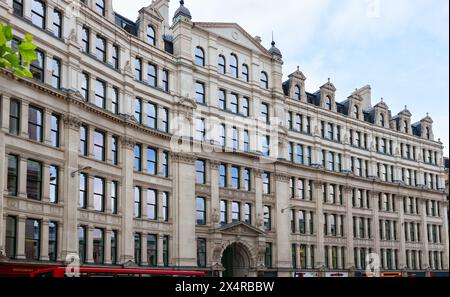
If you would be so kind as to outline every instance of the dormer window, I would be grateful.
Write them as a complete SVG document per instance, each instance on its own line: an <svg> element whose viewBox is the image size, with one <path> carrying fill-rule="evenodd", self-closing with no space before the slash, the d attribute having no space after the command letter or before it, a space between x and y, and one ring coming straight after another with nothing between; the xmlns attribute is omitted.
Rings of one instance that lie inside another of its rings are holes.
<svg viewBox="0 0 450 297"><path fill-rule="evenodd" d="M269 88L268 85L268 76L266 72L262 71L261 73L260 84L261 88L267 89Z"/></svg>
<svg viewBox="0 0 450 297"><path fill-rule="evenodd" d="M301 99L301 93L300 88L297 84L294 89L294 99L300 101Z"/></svg>
<svg viewBox="0 0 450 297"><path fill-rule="evenodd" d="M244 81L248 82L249 80L249 69L247 65L245 64L243 64L242 67L242 77L244 80Z"/></svg>
<svg viewBox="0 0 450 297"><path fill-rule="evenodd" d="M404 132L407 133L409 133L408 124L407 120L406 122L405 120L403 123Z"/></svg>
<svg viewBox="0 0 450 297"><path fill-rule="evenodd" d="M359 119L359 107L356 105L354 105L353 110L353 115L355 119Z"/></svg>
<svg viewBox="0 0 450 297"><path fill-rule="evenodd" d="M96 0L95 7L97 13L103 16L105 16L105 1L103 0Z"/></svg>
<svg viewBox="0 0 450 297"><path fill-rule="evenodd" d="M147 28L147 40L149 44L154 46L156 45L155 30L153 27L154 26L149 25Z"/></svg>
<svg viewBox="0 0 450 297"><path fill-rule="evenodd" d="M204 67L205 65L205 56L204 51L201 47L197 46L195 50L195 63L196 65Z"/></svg>
<svg viewBox="0 0 450 297"><path fill-rule="evenodd" d="M426 137L429 141L431 139L431 135L430 130L427 126L426 131Z"/></svg>
<svg viewBox="0 0 450 297"><path fill-rule="evenodd" d="M380 116L380 125L383 127L385 127L385 118L384 114L381 113Z"/></svg>
<svg viewBox="0 0 450 297"><path fill-rule="evenodd" d="M332 106L331 99L328 95L325 100L325 109L330 110L332 110Z"/></svg>
<svg viewBox="0 0 450 297"><path fill-rule="evenodd" d="M235 54L231 54L230 61L230 74L234 77L238 78L238 59L236 55Z"/></svg>
<svg viewBox="0 0 450 297"><path fill-rule="evenodd" d="M226 72L226 61L224 56L220 55L218 59L218 72L221 74L225 74Z"/></svg>

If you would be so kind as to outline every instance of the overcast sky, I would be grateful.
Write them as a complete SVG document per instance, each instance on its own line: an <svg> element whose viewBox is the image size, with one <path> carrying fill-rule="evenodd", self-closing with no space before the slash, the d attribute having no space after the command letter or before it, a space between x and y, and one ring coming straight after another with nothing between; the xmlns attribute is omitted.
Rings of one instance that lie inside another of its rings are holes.
<svg viewBox="0 0 450 297"><path fill-rule="evenodd" d="M270 46L272 30L278 47L283 53L285 76L294 71L298 64L307 78L306 84L307 91L314 92L330 78L337 88L337 101L344 101L354 89L370 84L372 88L372 105L377 104L382 96L395 116L406 104L413 115L413 122L419 121L429 112L434 121L434 130L436 139L441 138L445 148L445 156L449 154L449 0L280 0L272 1L250 0L186 0L185 5L191 12L194 21L237 22L253 36L261 36L266 47ZM140 8L150 4L152 0L113 0L114 10L132 20L136 19ZM171 0L170 18L179 5L179 1Z"/></svg>

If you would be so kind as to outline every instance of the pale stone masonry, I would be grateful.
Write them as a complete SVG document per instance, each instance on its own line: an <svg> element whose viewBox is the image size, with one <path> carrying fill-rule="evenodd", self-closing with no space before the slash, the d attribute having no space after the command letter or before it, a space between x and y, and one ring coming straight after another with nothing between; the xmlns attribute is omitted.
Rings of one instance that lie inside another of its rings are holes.
<svg viewBox="0 0 450 297"><path fill-rule="evenodd" d="M329 79L316 93L306 93L306 76L298 69L283 82L282 55L273 42L269 50L264 47L260 38L251 36L237 24L195 22L183 2L172 19L169 15L169 0L156 0L140 10L137 23L114 13L111 0L66 1L0 0L0 22L12 25L17 39L30 32L43 56L42 63L33 64L34 79L21 79L2 69L0 75L0 263L36 265L63 265L68 255L80 255L84 266L129 266L136 262L142 267L201 270L216 275L252 276L263 275L293 276L300 272L342 272L351 275L365 270L367 253L378 253L382 271L448 272L448 203L445 192L443 146L433 135L432 119L428 115L416 124L407 108L394 117L383 99L373 106L370 86L357 89L342 103L336 96L336 88ZM223 145L228 152L219 152Z"/></svg>

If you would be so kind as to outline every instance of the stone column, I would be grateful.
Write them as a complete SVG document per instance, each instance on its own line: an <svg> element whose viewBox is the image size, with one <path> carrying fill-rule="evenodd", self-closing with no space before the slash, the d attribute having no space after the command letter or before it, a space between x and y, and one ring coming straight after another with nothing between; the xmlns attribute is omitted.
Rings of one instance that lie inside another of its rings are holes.
<svg viewBox="0 0 450 297"><path fill-rule="evenodd" d="M86 262L89 263L94 263L93 254L93 235L94 227L91 225L90 224L87 228L87 232L86 249Z"/></svg>
<svg viewBox="0 0 450 297"><path fill-rule="evenodd" d="M42 201L48 203L50 202L50 165L46 164L43 164L42 169L42 193L43 191L42 198L43 198Z"/></svg>
<svg viewBox="0 0 450 297"><path fill-rule="evenodd" d="M43 143L44 143L49 146L52 146L51 131L51 122L52 114L51 110L47 109L45 109L43 113L43 121L44 125L43 130Z"/></svg>
<svg viewBox="0 0 450 297"><path fill-rule="evenodd" d="M143 233L141 235L141 266L148 266L149 262L148 264L147 246L147 234Z"/></svg>
<svg viewBox="0 0 450 297"><path fill-rule="evenodd" d="M370 196L373 216L372 229L374 233L374 253L380 255L380 237L379 218L379 210L378 203L377 199L378 197L377 193L373 192L370 192Z"/></svg>
<svg viewBox="0 0 450 297"><path fill-rule="evenodd" d="M405 228L407 223L405 223L404 214L404 207L401 206L401 201L403 201L402 197L398 197L397 202L396 200L397 205L397 209L399 213L399 230L400 243L399 268L402 269L407 265L404 252L406 248L406 239L404 229Z"/></svg>
<svg viewBox="0 0 450 297"><path fill-rule="evenodd" d="M61 222L58 222L57 227L57 261L61 262L65 260L62 257L62 242L61 237L62 239L64 235L63 231L64 229L63 224L65 223Z"/></svg>
<svg viewBox="0 0 450 297"><path fill-rule="evenodd" d="M172 209L175 217L179 218L182 212L184 220L179 220L174 226L173 236L174 244L173 242L174 251L172 257L174 264L179 267L195 267L197 264L197 256L196 235L195 230L196 226L195 221L196 212L195 201L195 165L196 157L192 155L179 153L180 154L172 154L172 159L174 171L173 172L174 181L173 190L174 203L172 203Z"/></svg>
<svg viewBox="0 0 450 297"><path fill-rule="evenodd" d="M22 100L20 108L21 117L20 120L20 137L28 139L28 131L29 103L25 101Z"/></svg>
<svg viewBox="0 0 450 297"><path fill-rule="evenodd" d="M147 199L149 190L145 188L142 188L141 191L141 218L142 220L146 220L148 219L147 206Z"/></svg>
<svg viewBox="0 0 450 297"><path fill-rule="evenodd" d="M19 173L18 190L18 195L21 197L27 197L27 159L23 158L25 157L20 157L19 164Z"/></svg>
<svg viewBox="0 0 450 297"><path fill-rule="evenodd" d="M348 186L343 188L344 201L346 209L347 220L346 225L346 238L347 254L346 261L348 263L343 263L344 267L348 269L355 267L356 263L354 263L354 249L353 226L353 209L351 201L351 196L352 188Z"/></svg>
<svg viewBox="0 0 450 297"><path fill-rule="evenodd" d="M424 198L419 201L421 211L419 212L421 213L422 235L423 241L422 239L423 245L423 257L424 255L423 261L425 268L429 267L429 262L430 264L429 257L429 244L430 244L427 239L428 233L428 228L426 210L427 205L426 204ZM448 245L447 248L448 250Z"/></svg>
<svg viewBox="0 0 450 297"><path fill-rule="evenodd" d="M443 257L444 266L443 269L448 271L449 267L449 238L448 213L447 208L448 210L448 202L444 202L443 204L442 202L442 208L441 213L443 216L443 228L442 232L443 240L442 240L445 246Z"/></svg>
<svg viewBox="0 0 450 297"><path fill-rule="evenodd" d="M112 189L112 181L110 180L105 180L105 212L109 214L112 213L111 193Z"/></svg>
<svg viewBox="0 0 450 297"><path fill-rule="evenodd" d="M134 231L133 227L134 217L134 185L133 181L134 175L134 151L135 143L133 139L127 137L121 138L121 151L123 163L122 169L121 193L119 197L121 197L120 210L122 213L122 226L121 235L119 239L118 245L120 248L119 260L120 264L124 264L128 262L135 262L134 253Z"/></svg>
<svg viewBox="0 0 450 297"><path fill-rule="evenodd" d="M18 216L17 225L17 232L16 253L16 259L21 260L22 260L26 259L25 254L25 240L26 218L23 214Z"/></svg>
<svg viewBox="0 0 450 297"><path fill-rule="evenodd" d="M42 220L41 228L41 232L42 236L40 243L40 260L43 261L49 261L49 220L47 219L43 219L45 220Z"/></svg>
<svg viewBox="0 0 450 297"><path fill-rule="evenodd" d="M64 124L64 142L66 146L64 157L65 162L64 166L66 174L61 175L61 182L63 190L63 195L60 196L60 201L64 202L63 223L64 221L63 232L64 236L59 237L61 242L61 257L65 260L68 254L79 254L78 233L78 213L79 201L78 197L79 189L79 175L75 174L72 178L72 172L79 170L78 160L79 158L80 120L75 116L67 115L63 118ZM74 195L77 199L72 199Z"/></svg>
<svg viewBox="0 0 450 297"><path fill-rule="evenodd" d="M7 157L5 151L5 145L4 138L5 138L3 130L0 129L0 257L5 254L5 245L4 240L5 242L6 215L4 218L4 193L6 193L7 181L6 183L7 177Z"/></svg>
<svg viewBox="0 0 450 297"><path fill-rule="evenodd" d="M289 229L290 223L289 225L290 218L289 220L290 213L288 210L290 200L289 189L289 184L290 176L282 174L277 174L275 177L276 182L275 186L276 194L277 199L276 200L275 210L276 210L275 216L277 233L277 264L278 269L292 269L292 261L291 257L292 253L288 253L290 240L289 235L290 234ZM289 272L279 271L278 277L289 277Z"/></svg>
<svg viewBox="0 0 450 297"><path fill-rule="evenodd" d="M264 230L263 211L263 198L262 189L263 187L262 178L261 174L264 173L260 170L255 170L255 180L254 184L255 194L255 215L257 227L261 229L262 230Z"/></svg>
<svg viewBox="0 0 450 297"><path fill-rule="evenodd" d="M112 229L109 227L105 229L105 240L104 245L105 249L104 256L105 254L104 261L105 259L105 264L110 265L112 264L111 249L111 245Z"/></svg>
<svg viewBox="0 0 450 297"><path fill-rule="evenodd" d="M88 187L87 188L87 209L92 211L93 209L94 211L94 200L93 196L94 188L94 176L90 175L88 175L87 179L87 183Z"/></svg>
<svg viewBox="0 0 450 297"><path fill-rule="evenodd" d="M163 245L164 235L160 235L162 234L158 235L157 236L157 266L162 267L164 266L163 251Z"/></svg>
<svg viewBox="0 0 450 297"><path fill-rule="evenodd" d="M312 249L311 245L307 244L309 245L306 245L306 261L307 269L311 269L312 268L311 257L311 249Z"/></svg>
<svg viewBox="0 0 450 297"><path fill-rule="evenodd" d="M323 203L323 199L321 198L322 194L322 187L323 183L320 181L315 181L313 185L314 189L316 204L317 222L316 226L317 234L317 263L319 268L325 265L324 244L324 230L323 226L324 226Z"/></svg>
<svg viewBox="0 0 450 297"><path fill-rule="evenodd" d="M338 247L337 250L337 268L339 269L343 269L342 256L342 251L340 247Z"/></svg>

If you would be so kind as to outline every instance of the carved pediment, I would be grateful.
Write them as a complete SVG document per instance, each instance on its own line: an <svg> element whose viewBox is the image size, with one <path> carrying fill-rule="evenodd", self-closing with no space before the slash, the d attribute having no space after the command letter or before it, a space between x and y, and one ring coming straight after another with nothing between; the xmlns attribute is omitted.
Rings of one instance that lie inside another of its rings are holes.
<svg viewBox="0 0 450 297"><path fill-rule="evenodd" d="M224 234L235 235L256 236L263 235L266 233L261 230L257 228L247 224L240 222L242 223L236 223L227 225L219 229L219 233L220 232Z"/></svg>

